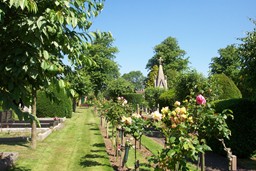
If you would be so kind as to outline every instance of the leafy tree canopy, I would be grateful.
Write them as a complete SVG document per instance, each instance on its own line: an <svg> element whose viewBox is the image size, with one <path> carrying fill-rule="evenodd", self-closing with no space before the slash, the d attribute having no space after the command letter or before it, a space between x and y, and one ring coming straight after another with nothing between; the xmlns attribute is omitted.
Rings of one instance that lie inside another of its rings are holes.
<svg viewBox="0 0 256 171"><path fill-rule="evenodd" d="M90 75L90 79L93 85L93 88L96 95L100 92L106 90L108 82L113 79L118 78L120 74L118 64L114 61L115 57L115 53L119 52L118 51L117 47L113 47L113 44L112 46L114 40L110 34L103 32L101 37L97 37L93 40L92 44L88 49L87 56L88 56L96 62L96 65L88 65L84 67L85 70L88 75Z"/></svg>
<svg viewBox="0 0 256 171"><path fill-rule="evenodd" d="M109 97L115 100L116 100L118 96L119 97L123 95L123 94L130 93L134 92L134 89L133 84L121 77L114 80L111 80L108 84L107 92Z"/></svg>
<svg viewBox="0 0 256 171"><path fill-rule="evenodd" d="M240 39L242 42L239 47L239 53L241 57L242 65L241 72L243 84L247 87L243 90L246 91L246 97L250 97L255 99L256 95L256 27L254 27L253 31L249 32L247 32L247 36L243 38ZM254 25L256 26L256 21L251 19Z"/></svg>
<svg viewBox="0 0 256 171"><path fill-rule="evenodd" d="M124 73L122 77L126 80L130 82L134 85L136 91L137 90L142 90L144 88L144 84L145 78L141 72L142 71L132 71L130 72L125 74Z"/></svg>
<svg viewBox="0 0 256 171"><path fill-rule="evenodd" d="M146 69L151 70L151 69L154 65L158 65L158 59L161 57L163 60L164 65L163 63L164 70L170 69L180 71L187 69L188 62L190 62L187 60L189 59L184 57L186 53L184 50L180 49L180 48L176 39L172 37L168 37L162 42L154 47L155 55L151 58L149 60L146 66Z"/></svg>
<svg viewBox="0 0 256 171"><path fill-rule="evenodd" d="M12 106L12 101L22 99L27 104L31 104L31 91L37 90L47 87L53 82L59 82L60 87L65 85L62 79L66 66L62 61L65 55L70 60L73 65L80 65L83 63L88 63L89 59L85 54L90 43L91 36L87 31L92 24L90 20L94 17L97 16L103 7L103 1L79 0L57 0L53 1L43 0L4 0L0 2L0 69L1 74L0 83L0 96L3 101L3 107L8 108Z"/></svg>
<svg viewBox="0 0 256 171"><path fill-rule="evenodd" d="M230 45L229 45L225 48L219 49L218 54L219 52L219 57L214 57L211 59L212 61L210 64L210 70L211 74L224 74L236 82L238 81L239 74L241 67L241 61L239 56L238 49L234 44Z"/></svg>

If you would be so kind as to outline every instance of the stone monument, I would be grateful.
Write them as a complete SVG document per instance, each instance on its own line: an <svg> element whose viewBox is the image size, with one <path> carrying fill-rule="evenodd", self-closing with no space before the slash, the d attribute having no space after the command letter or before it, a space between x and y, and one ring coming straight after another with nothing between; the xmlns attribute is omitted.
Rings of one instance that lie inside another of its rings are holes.
<svg viewBox="0 0 256 171"><path fill-rule="evenodd" d="M158 74L155 79L155 87L164 88L164 89L168 89L167 82L167 78L164 74L162 64L163 59L161 57L158 59L159 63Z"/></svg>

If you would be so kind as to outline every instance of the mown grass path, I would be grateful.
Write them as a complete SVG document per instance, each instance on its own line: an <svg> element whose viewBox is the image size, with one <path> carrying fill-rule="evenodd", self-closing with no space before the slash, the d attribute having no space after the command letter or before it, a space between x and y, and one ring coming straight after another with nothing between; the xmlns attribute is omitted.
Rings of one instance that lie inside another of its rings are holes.
<svg viewBox="0 0 256 171"><path fill-rule="evenodd" d="M99 119L95 116L91 110L83 109L78 109L71 119L65 120L65 126L63 129L54 132L42 142L39 142L36 150L29 149L29 144L1 144L0 147L1 151L15 151L19 152L19 159L16 166L14 170L25 171L78 171L82 170L103 171L113 170L109 161L109 159L105 149L105 145L102 136L98 127Z"/></svg>

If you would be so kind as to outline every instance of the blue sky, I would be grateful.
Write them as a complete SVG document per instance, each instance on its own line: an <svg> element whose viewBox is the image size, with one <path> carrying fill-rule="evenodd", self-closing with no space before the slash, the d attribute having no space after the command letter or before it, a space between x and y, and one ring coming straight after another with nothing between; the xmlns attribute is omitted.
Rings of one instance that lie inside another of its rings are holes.
<svg viewBox="0 0 256 171"><path fill-rule="evenodd" d="M189 57L190 62L189 66L204 74L206 77L208 74L209 66L212 57L218 56L218 49L227 47L227 45L241 43L237 38L245 37L247 31L252 31L254 27L253 23L248 18L256 19L256 0L161 0L157 1L149 0L106 0L104 8L101 14L93 20L93 24L90 30L93 31L98 30L111 32L115 40L113 45L119 49L119 53L117 53L115 61L120 65L120 70L121 74L139 70L146 76L148 72L145 68L148 61L154 54L153 48L169 36L176 38L181 49L187 52L186 57Z"/></svg>

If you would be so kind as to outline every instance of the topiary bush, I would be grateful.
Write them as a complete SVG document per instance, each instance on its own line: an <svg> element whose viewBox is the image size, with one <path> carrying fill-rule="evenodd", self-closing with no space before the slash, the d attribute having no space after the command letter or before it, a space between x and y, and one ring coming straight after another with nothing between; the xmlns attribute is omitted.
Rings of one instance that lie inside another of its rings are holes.
<svg viewBox="0 0 256 171"><path fill-rule="evenodd" d="M227 120L227 123L230 129L232 134L230 140L225 140L226 146L231 148L232 152L236 155L241 158L245 158L250 157L256 153L256 103L255 101L251 101L247 99L230 99L228 100L224 100L216 102L215 103L215 108L216 112L220 112L225 109L231 109L233 112L234 119L232 121L231 119ZM223 149L223 148L219 142L213 141L209 141L211 146L212 146L213 150L218 150L216 151L220 152L219 149Z"/></svg>
<svg viewBox="0 0 256 171"><path fill-rule="evenodd" d="M212 76L212 79L215 79L219 85L221 89L219 97L219 99L229 99L238 98L242 98L242 95L240 91L232 80L224 74L216 74Z"/></svg>
<svg viewBox="0 0 256 171"><path fill-rule="evenodd" d="M56 100L51 100L46 94L44 91L39 91L37 94L37 117L64 117L71 118L72 116L72 103L71 99L67 96L63 90L57 91L54 87L52 90L56 98Z"/></svg>

